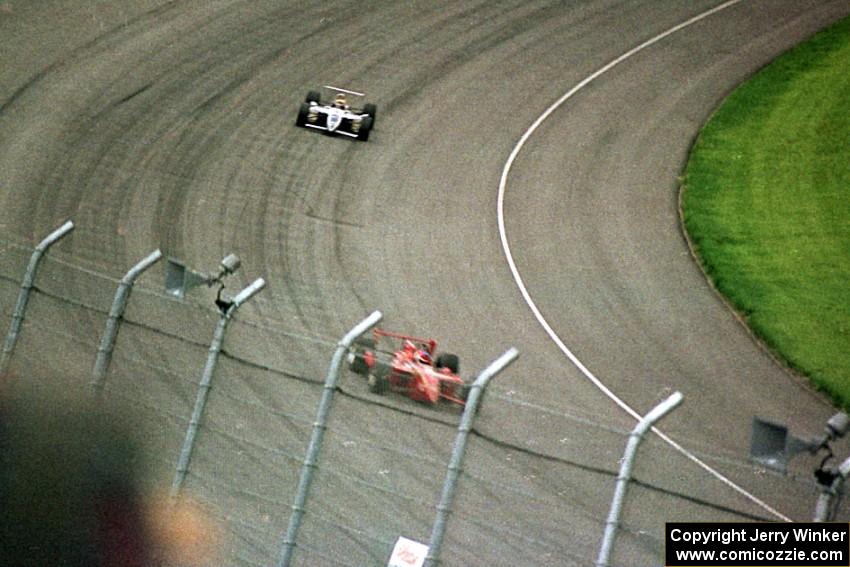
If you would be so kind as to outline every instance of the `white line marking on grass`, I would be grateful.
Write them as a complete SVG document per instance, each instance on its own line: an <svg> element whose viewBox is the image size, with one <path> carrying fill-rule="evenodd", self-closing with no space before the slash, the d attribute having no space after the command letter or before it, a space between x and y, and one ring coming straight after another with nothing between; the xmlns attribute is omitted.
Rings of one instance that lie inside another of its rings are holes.
<svg viewBox="0 0 850 567"><path fill-rule="evenodd" d="M503 251L514 279L525 301L540 324L551 339L566 356L582 373L588 379L610 399L633 418L640 420L642 416L615 394L592 373L568 348L546 320L531 297L516 266L506 234L504 214L504 197L509 173L517 156L527 141L536 130L555 110L594 80L646 48L681 30L714 14L739 3L744 0L730 0L673 27L639 45L613 60L584 79L555 102L540 115L521 137L511 152L503 170L500 181L497 204L498 227ZM669 445L729 487L774 516L787 522L792 520L732 481L690 452L658 429L653 427L653 431Z"/></svg>

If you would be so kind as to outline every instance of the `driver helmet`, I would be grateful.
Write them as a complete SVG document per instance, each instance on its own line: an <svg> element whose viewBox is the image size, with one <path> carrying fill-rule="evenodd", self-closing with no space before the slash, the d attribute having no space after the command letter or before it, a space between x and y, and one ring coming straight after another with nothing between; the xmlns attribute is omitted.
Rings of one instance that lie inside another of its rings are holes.
<svg viewBox="0 0 850 567"><path fill-rule="evenodd" d="M335 98L334 105L340 108L344 108L346 105L346 98L344 93L338 93Z"/></svg>
<svg viewBox="0 0 850 567"><path fill-rule="evenodd" d="M417 354L417 361L423 364L432 365L432 358L430 354L425 349L420 349Z"/></svg>

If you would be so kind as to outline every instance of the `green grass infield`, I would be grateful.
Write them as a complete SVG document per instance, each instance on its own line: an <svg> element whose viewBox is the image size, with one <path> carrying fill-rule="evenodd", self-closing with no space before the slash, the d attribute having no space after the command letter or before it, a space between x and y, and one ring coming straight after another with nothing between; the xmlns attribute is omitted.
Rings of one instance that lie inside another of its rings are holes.
<svg viewBox="0 0 850 567"><path fill-rule="evenodd" d="M795 370L809 376L816 387L829 393L838 404L850 409L850 18L845 19L775 60L729 96L699 134L686 167L681 195L684 224L706 273L746 320L755 334Z"/></svg>

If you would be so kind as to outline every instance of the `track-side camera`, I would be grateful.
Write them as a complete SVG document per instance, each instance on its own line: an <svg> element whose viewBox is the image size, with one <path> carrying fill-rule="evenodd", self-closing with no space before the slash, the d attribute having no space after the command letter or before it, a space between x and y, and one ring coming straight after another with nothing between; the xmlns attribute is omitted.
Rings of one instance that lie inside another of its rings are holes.
<svg viewBox="0 0 850 567"><path fill-rule="evenodd" d="M230 253L220 261L218 271L210 274L190 269L181 261L172 257L168 258L166 270L166 280L165 284L166 290L170 295L182 299L189 290L202 285L209 287L219 286L216 303L223 301L221 290L224 286L224 278L236 272L241 267L241 261L236 254Z"/></svg>
<svg viewBox="0 0 850 567"><path fill-rule="evenodd" d="M241 265L241 261L236 254L231 253L222 259L220 263L221 271L219 279L227 275L233 274L235 272L239 269Z"/></svg>
<svg viewBox="0 0 850 567"><path fill-rule="evenodd" d="M832 441L833 440L843 437L850 431L850 417L846 414L841 412L834 415L827 421L826 432Z"/></svg>

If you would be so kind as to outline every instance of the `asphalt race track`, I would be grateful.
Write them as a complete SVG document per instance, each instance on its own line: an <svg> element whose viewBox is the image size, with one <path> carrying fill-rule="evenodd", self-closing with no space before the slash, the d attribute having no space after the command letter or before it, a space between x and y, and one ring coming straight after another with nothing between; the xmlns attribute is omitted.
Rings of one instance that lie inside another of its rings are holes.
<svg viewBox="0 0 850 567"><path fill-rule="evenodd" d="M444 566L589 565L596 557L626 436L636 421L590 381L548 336L519 291L505 257L496 217L501 174L513 147L540 114L583 80L644 42L723 3L716 0L299 3L267 0L11 0L0 4L0 303L5 321L10 317L29 248L70 217L78 228L50 253L12 362L13 373L53 377L72 391L84 392L117 278L156 247L200 270L212 271L223 256L234 251L244 263L226 289L234 292L262 275L269 287L242 308L231 326L185 488L224 526L220 565L275 565L324 377L336 340L371 311L382 310L386 328L434 337L462 359L462 374L470 378L512 345L520 350L520 359L494 381L478 419L443 550ZM653 435L642 448L612 564L625 567L660 564L664 521L810 520L816 496L812 457L796 458L787 477L766 471L747 461L753 415L785 423L804 436L820 433L833 408L764 352L711 289L690 254L678 220L678 177L698 128L731 89L777 55L850 11L844 0L742 0L655 42L602 73L554 111L529 138L508 173L503 206L507 243L529 295L554 332L590 372L640 415L678 389L686 400L660 427L716 475ZM297 565L382 565L399 535L428 542L459 412L368 393L361 377L345 373L295 557ZM141 278L119 338L106 395L132 402L149 427L154 484L169 486L217 316L208 291L198 290L184 303L165 297L161 266ZM378 106L377 124L367 144L295 128L296 109L307 91L328 84L364 91Z"/></svg>

